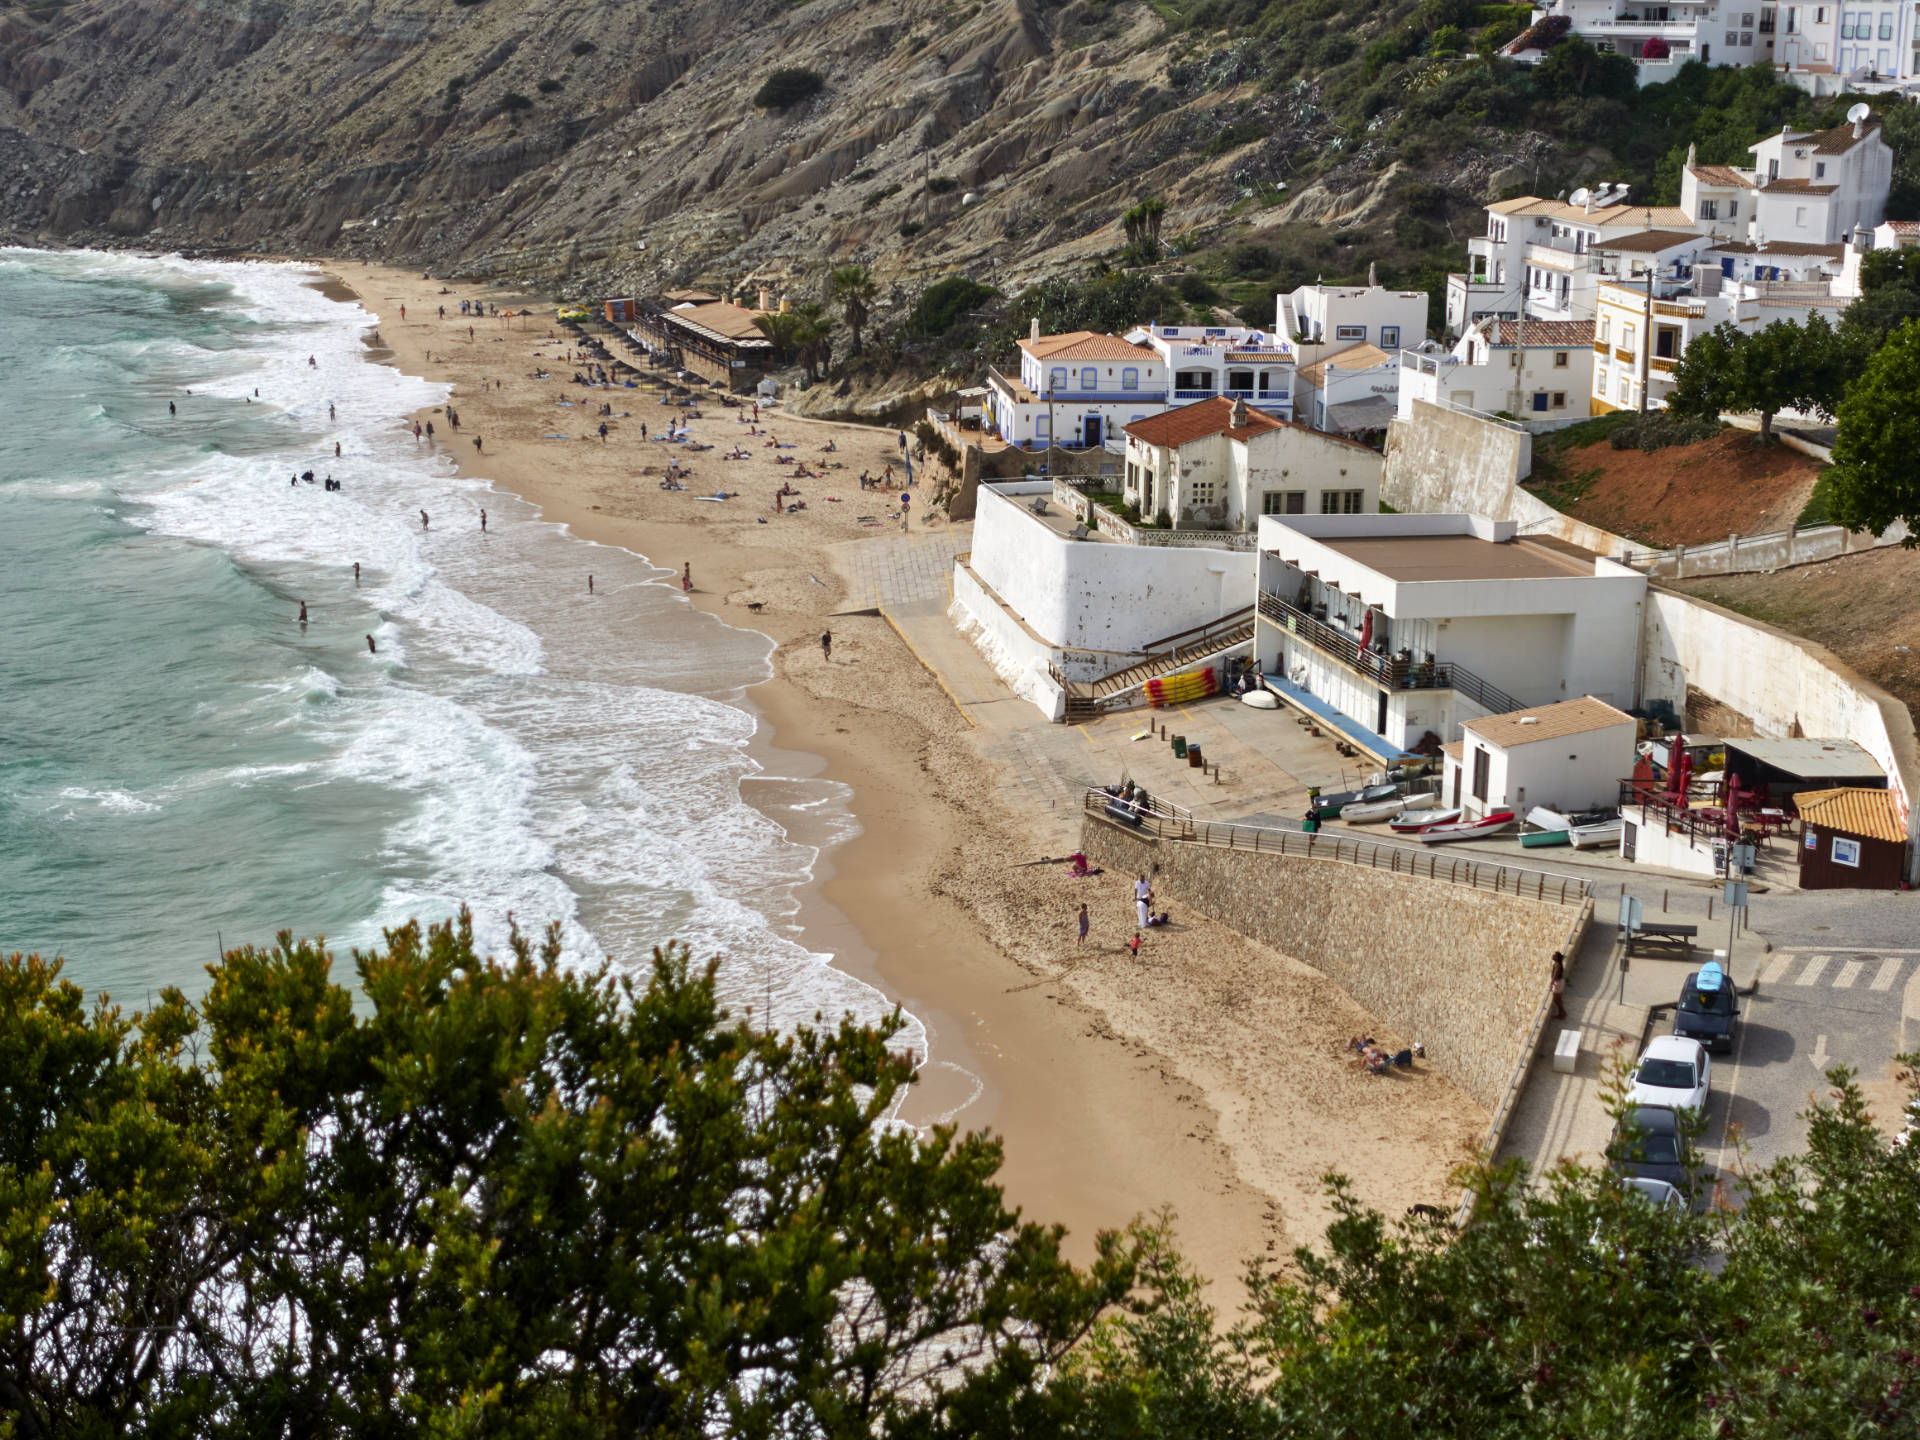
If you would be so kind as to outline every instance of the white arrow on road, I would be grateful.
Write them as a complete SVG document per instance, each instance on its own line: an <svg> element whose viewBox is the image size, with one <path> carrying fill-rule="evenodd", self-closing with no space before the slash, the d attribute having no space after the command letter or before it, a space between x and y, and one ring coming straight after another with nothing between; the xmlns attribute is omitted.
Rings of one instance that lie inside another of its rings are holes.
<svg viewBox="0 0 1920 1440"><path fill-rule="evenodd" d="M1816 1069L1824 1074L1828 1060L1827 1035L1823 1033L1818 1035L1812 1052L1809 1058Z"/></svg>

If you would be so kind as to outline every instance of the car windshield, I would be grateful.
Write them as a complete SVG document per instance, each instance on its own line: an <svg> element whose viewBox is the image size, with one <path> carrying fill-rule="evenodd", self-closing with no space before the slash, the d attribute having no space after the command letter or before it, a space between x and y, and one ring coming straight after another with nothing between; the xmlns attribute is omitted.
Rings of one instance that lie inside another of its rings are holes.
<svg viewBox="0 0 1920 1440"><path fill-rule="evenodd" d="M1687 986L1680 1002L1680 1009L1685 1012L1724 1016L1734 1014L1734 1004L1731 986L1724 983L1716 989L1709 991L1702 991L1691 985Z"/></svg>
<svg viewBox="0 0 1920 1440"><path fill-rule="evenodd" d="M1639 1084L1652 1087L1691 1090L1695 1084L1694 1067L1689 1063L1670 1059L1650 1058L1642 1062L1635 1077Z"/></svg>
<svg viewBox="0 0 1920 1440"><path fill-rule="evenodd" d="M1622 1138L1615 1147L1616 1158L1641 1163L1670 1165L1679 1163L1679 1141L1677 1135L1670 1132L1644 1132L1631 1140Z"/></svg>

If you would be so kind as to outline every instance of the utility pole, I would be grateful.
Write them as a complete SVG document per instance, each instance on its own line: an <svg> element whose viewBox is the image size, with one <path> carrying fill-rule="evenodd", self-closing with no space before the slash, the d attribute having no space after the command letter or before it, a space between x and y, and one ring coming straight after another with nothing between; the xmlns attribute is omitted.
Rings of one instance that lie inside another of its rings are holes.
<svg viewBox="0 0 1920 1440"><path fill-rule="evenodd" d="M1047 387L1048 418L1049 422L1048 439L1047 473L1051 475L1051 455L1057 444L1054 427L1054 397L1056 378L1050 370Z"/></svg>
<svg viewBox="0 0 1920 1440"><path fill-rule="evenodd" d="M1646 290L1639 360L1640 379L1638 411L1641 416L1645 416L1648 410L1648 391L1650 384L1650 364L1653 341L1651 310L1654 275L1651 262L1646 273Z"/></svg>

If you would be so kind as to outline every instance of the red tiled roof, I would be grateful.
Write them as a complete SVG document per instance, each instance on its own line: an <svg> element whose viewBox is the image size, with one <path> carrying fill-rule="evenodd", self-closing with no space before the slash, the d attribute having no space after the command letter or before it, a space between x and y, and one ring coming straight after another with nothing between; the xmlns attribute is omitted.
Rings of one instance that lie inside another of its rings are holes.
<svg viewBox="0 0 1920 1440"><path fill-rule="evenodd" d="M1696 231L1647 230L1607 240L1595 240L1592 249L1633 253L1656 253L1687 243L1700 241L1703 237Z"/></svg>
<svg viewBox="0 0 1920 1440"><path fill-rule="evenodd" d="M1496 320L1489 322L1488 340L1493 347L1509 347L1517 344L1523 348L1577 348L1591 345L1595 325L1593 320L1548 321L1527 319L1518 321Z"/></svg>
<svg viewBox="0 0 1920 1440"><path fill-rule="evenodd" d="M1900 235L1920 235L1920 221L1887 221L1886 223L1893 233Z"/></svg>
<svg viewBox="0 0 1920 1440"><path fill-rule="evenodd" d="M1861 133L1858 137L1854 136L1852 126L1846 123L1811 135L1814 153L1829 155L1844 153L1875 134L1881 128L1878 120L1870 119L1863 124Z"/></svg>
<svg viewBox="0 0 1920 1440"><path fill-rule="evenodd" d="M1239 441L1263 432L1284 427L1284 422L1251 408L1247 410L1245 426L1237 429L1231 426L1234 401L1217 396L1130 423L1123 428L1125 433L1148 444L1177 448L1194 440L1221 433Z"/></svg>
<svg viewBox="0 0 1920 1440"><path fill-rule="evenodd" d="M1830 830L1897 843L1906 840L1906 830L1900 819L1892 792L1888 790L1844 787L1822 791L1802 792L1795 795L1795 803L1803 822Z"/></svg>
<svg viewBox="0 0 1920 1440"><path fill-rule="evenodd" d="M1159 358L1156 352L1143 346L1136 346L1117 336L1082 330L1058 335L1042 336L1038 340L1024 339L1019 342L1020 348L1040 360L1122 359L1155 361Z"/></svg>
<svg viewBox="0 0 1920 1440"><path fill-rule="evenodd" d="M1814 195L1831 195L1838 189L1838 185L1817 185L1804 178L1780 178L1771 180L1765 186L1761 187L1763 191L1784 191Z"/></svg>
<svg viewBox="0 0 1920 1440"><path fill-rule="evenodd" d="M1690 167L1691 173L1704 182L1713 185L1740 188L1752 188L1753 182L1731 167L1719 165L1696 165Z"/></svg>

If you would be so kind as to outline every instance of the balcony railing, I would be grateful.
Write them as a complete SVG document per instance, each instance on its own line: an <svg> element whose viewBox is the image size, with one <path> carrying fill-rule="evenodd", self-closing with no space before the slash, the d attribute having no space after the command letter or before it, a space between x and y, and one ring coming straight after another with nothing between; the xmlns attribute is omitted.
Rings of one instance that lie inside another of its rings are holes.
<svg viewBox="0 0 1920 1440"><path fill-rule="evenodd" d="M1522 709L1521 703L1465 668L1450 662L1416 661L1361 648L1355 637L1265 590L1258 599L1259 614L1383 689L1394 691L1449 689L1465 696L1492 714L1504 714Z"/></svg>
<svg viewBox="0 0 1920 1440"><path fill-rule="evenodd" d="M1175 400L1203 400L1213 398L1218 392L1212 389L1196 389L1176 388L1173 392Z"/></svg>

